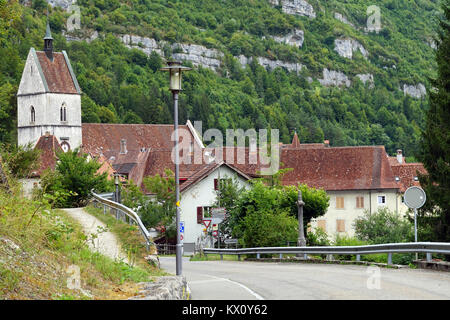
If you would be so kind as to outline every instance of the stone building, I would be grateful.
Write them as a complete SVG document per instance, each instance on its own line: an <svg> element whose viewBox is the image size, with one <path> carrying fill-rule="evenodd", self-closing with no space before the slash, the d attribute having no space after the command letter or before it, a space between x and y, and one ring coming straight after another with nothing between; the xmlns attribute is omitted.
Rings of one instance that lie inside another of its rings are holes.
<svg viewBox="0 0 450 320"><path fill-rule="evenodd" d="M41 136L51 135L56 137L63 150L75 149L81 146L82 142L81 113L81 91L66 52L53 52L53 39L51 34L48 22L44 42L44 50L40 52L31 47L27 58L17 94L18 111L18 145L25 145L29 143L34 147Z"/></svg>

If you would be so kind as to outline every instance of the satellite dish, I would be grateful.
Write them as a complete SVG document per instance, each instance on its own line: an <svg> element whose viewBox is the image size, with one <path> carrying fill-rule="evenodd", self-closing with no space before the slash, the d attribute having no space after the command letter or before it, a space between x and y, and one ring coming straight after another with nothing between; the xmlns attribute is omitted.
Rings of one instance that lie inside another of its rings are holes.
<svg viewBox="0 0 450 320"><path fill-rule="evenodd" d="M405 191L404 197L404 201L407 206L412 209L417 209L423 206L426 201L426 194L422 188L416 186L412 186Z"/></svg>

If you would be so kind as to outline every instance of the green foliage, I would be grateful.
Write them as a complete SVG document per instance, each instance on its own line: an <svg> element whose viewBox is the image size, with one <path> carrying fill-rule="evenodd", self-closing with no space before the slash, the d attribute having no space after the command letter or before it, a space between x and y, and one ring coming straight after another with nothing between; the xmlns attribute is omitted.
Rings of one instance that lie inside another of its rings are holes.
<svg viewBox="0 0 450 320"><path fill-rule="evenodd" d="M310 246L327 246L331 245L331 243L328 234L321 228L314 228L316 229L312 230L306 234L307 245Z"/></svg>
<svg viewBox="0 0 450 320"><path fill-rule="evenodd" d="M22 146L8 145L2 144L4 145L0 145L0 155L3 159L7 166L10 172L14 177L18 179L22 178L26 178L30 176L33 170L36 170L38 166L38 162L40 153L38 149L34 149L30 144L26 146Z"/></svg>
<svg viewBox="0 0 450 320"><path fill-rule="evenodd" d="M248 190L241 189L236 181L229 179L221 182L221 191L217 193L218 198L214 204L219 205L220 198L220 206L225 207L228 215L220 231L226 237L240 238L241 244L248 246L277 246L288 241L296 241L298 234L297 207L297 187L268 186L261 181L255 180ZM311 218L325 214L329 201L328 197L323 190L316 190L310 189L305 186L299 186L305 196L303 199L305 203L304 214L305 227Z"/></svg>
<svg viewBox="0 0 450 320"><path fill-rule="evenodd" d="M370 244L395 243L414 241L414 236L413 225L408 220L396 213L386 208L382 208L371 214L367 209L363 215L356 218L354 222L355 234L359 240L366 241Z"/></svg>
<svg viewBox="0 0 450 320"><path fill-rule="evenodd" d="M112 184L108 182L106 173L98 174L97 171L101 165L92 159L88 161L87 154L80 154L78 149L64 153L57 154L59 160L55 171L50 170L43 174L41 181L42 190L40 192L40 196L50 195L54 198L53 207L73 207L84 206L89 198L91 190L101 191L105 191L112 188Z"/></svg>
<svg viewBox="0 0 450 320"><path fill-rule="evenodd" d="M432 1L394 5L392 0L377 1L382 11L383 30L378 34L373 33L365 34L359 31L367 23L366 9L370 2L365 0L344 3L336 0L311 2L318 14L315 20L286 14L266 0L224 2L211 0L165 1L91 1L81 0L76 3L81 9L83 32L87 29L100 31L100 38L91 42L66 41L61 34L63 23L70 15L58 7L51 8L50 20L55 40L55 50L67 50L83 93L82 116L83 122L144 123L172 123L172 104L166 74L158 71L163 58L169 58L173 51L167 44L163 50L163 57L154 52L148 57L136 48L128 50L115 35L133 34L170 42L193 43L220 50L224 53L223 64L216 72L200 67L186 74L183 81L184 90L180 97L180 123L188 119L204 121L203 128L279 128L283 143L290 142L294 127L298 130L301 142L322 142L324 138L330 140L332 146L353 145L384 144L391 155L400 147L407 156L416 154L424 112L428 106L428 101L408 98L398 89L403 83L416 84L434 76L435 62L431 58L434 52L426 43L434 34L435 16L439 13L437 4ZM16 99L14 95L17 91L24 62L30 47L41 48L46 18L42 11L47 5L45 1L33 1L32 8L17 6L17 1L2 0L5 27L0 26L0 56L6 61L0 65L0 141L14 142L15 138ZM278 68L268 71L254 62L244 69L233 55L242 55L301 63L307 66L298 74ZM353 59L342 58L333 50L334 38L351 37L361 42L370 54L367 60L357 53ZM324 88L316 81L309 83L307 77L320 79L324 68L342 71L354 81L350 88ZM295 29L305 30L305 40L301 48L274 41L271 36L282 36ZM356 79L355 75L369 72L374 75L375 81L373 90ZM333 18L334 11L343 13L359 30L353 28Z"/></svg>
<svg viewBox="0 0 450 320"><path fill-rule="evenodd" d="M146 227L154 227L158 225L161 225L165 227L166 231L172 235L174 233L168 230L173 230L174 219L176 212L176 195L174 191L175 189L175 182L174 173L169 169L165 169L165 177L158 174L154 176L145 177L143 181L146 190L153 194L154 198L144 203L143 204L139 211L142 220Z"/></svg>
<svg viewBox="0 0 450 320"><path fill-rule="evenodd" d="M294 217L290 216L287 210L275 212L262 209L263 210L253 211L249 212L243 219L240 225L242 229L242 236L240 239L241 244L246 247L259 247L276 246L289 241L295 241L298 236L298 222Z"/></svg>
<svg viewBox="0 0 450 320"><path fill-rule="evenodd" d="M421 235L421 240L445 242L450 242L450 123L450 1L446 0L441 3L445 14L440 21L440 25L436 58L438 66L438 77L431 82L435 88L429 95L430 107L426 114L426 124L421 145L421 152L419 157L427 171L427 174L419 177L421 185L427 194L427 203L420 209L419 220L419 226L424 226L428 232Z"/></svg>

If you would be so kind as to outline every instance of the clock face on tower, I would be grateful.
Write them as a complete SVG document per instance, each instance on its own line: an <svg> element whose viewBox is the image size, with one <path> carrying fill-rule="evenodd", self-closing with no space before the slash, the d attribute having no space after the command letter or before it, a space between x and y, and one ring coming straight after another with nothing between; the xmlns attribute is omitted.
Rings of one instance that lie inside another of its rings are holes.
<svg viewBox="0 0 450 320"><path fill-rule="evenodd" d="M68 142L67 141L63 141L61 144L61 147L64 152L66 152L70 150L70 146Z"/></svg>

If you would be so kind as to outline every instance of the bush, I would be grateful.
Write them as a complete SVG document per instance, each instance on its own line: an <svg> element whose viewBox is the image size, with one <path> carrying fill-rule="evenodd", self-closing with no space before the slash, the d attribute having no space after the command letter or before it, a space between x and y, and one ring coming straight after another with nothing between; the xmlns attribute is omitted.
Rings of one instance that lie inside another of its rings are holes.
<svg viewBox="0 0 450 320"><path fill-rule="evenodd" d="M108 182L106 173L100 174L96 173L100 166L100 164L94 160L87 160L87 154L79 154L77 148L73 151L69 151L65 153L60 153L57 155L59 160L55 171L49 171L44 174L41 181L42 189L38 194L41 198L47 194L51 196L54 201L52 204L53 207L77 207L86 205L86 202L90 195L91 190L104 191L112 189L112 183Z"/></svg>
<svg viewBox="0 0 450 320"><path fill-rule="evenodd" d="M298 223L296 219L290 216L287 212L275 213L266 210L262 211L255 211L247 215L244 219L242 225L244 228L243 235L241 239L243 245L247 247L267 247L276 245L280 243L285 243L288 241L296 241L298 234Z"/></svg>
<svg viewBox="0 0 450 320"><path fill-rule="evenodd" d="M414 237L413 224L400 215L385 208L383 208L373 213L365 211L363 215L355 219L354 226L357 238L363 241L366 241L371 244L394 243L413 241Z"/></svg>
<svg viewBox="0 0 450 320"><path fill-rule="evenodd" d="M330 242L328 234L321 228L316 228L312 231L307 233L307 245L310 246L329 246Z"/></svg>

